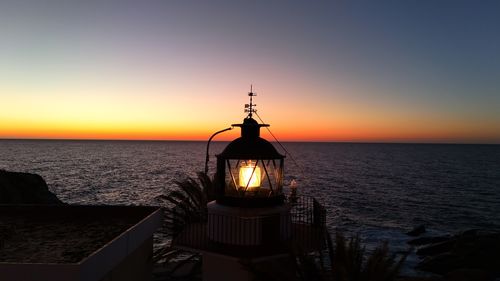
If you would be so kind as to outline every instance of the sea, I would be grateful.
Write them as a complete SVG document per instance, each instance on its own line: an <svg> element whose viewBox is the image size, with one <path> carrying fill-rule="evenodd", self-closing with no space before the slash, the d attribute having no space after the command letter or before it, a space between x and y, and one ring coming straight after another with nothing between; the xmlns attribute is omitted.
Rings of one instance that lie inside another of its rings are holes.
<svg viewBox="0 0 500 281"><path fill-rule="evenodd" d="M439 235L452 234L471 229L500 231L500 145L448 144L326 143L288 142L274 145L285 155L285 186L295 179L299 194L313 196L325 206L327 211L327 225L332 232L340 231L349 236L359 235L369 251L384 241L388 241L391 249L396 252L408 249L406 232L419 225L425 225L427 235ZM49 188L65 203L80 204L159 205L158 195L167 193L175 187L175 182L190 177L196 177L196 173L204 169L206 142L184 141L107 141L73 140L0 140L0 169L40 174L45 180ZM215 155L223 150L228 142L212 142L210 149L210 173L215 171ZM411 255L407 259L410 265L418 263L418 257Z"/></svg>

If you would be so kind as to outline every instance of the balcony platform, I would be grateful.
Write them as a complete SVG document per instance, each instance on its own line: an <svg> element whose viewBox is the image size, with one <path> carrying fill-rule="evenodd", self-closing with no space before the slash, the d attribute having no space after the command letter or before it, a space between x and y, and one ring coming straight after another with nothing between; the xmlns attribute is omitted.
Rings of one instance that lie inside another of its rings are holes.
<svg viewBox="0 0 500 281"><path fill-rule="evenodd" d="M325 247L325 209L314 198L308 197L302 197L296 202L291 205L290 217L291 219L290 239L276 243L268 244L246 246L236 243L232 244L215 242L209 239L209 229L207 221L196 220L196 222L188 223L183 227L181 232L173 239L172 245L177 248L195 252L217 254L237 258L258 258L277 255L288 254L293 249L309 252L321 250ZM227 224L223 227L214 227L217 229L223 229L225 237L229 237L241 232L238 224ZM247 224L252 224L252 218L245 218ZM260 219L259 217L254 217L257 224ZM238 237L229 240L238 241ZM232 221L231 217L226 221ZM225 221L219 219L215 221Z"/></svg>
<svg viewBox="0 0 500 281"><path fill-rule="evenodd" d="M252 258L266 256L270 256L288 253L292 245L298 249L308 252L320 250L324 248L324 229L305 224L296 223L292 223L292 239L287 243L279 244L272 247L266 246L246 246L222 244L208 240L207 223L194 223L189 225L173 240L173 244L176 248L203 253L205 252L213 253L240 258Z"/></svg>
<svg viewBox="0 0 500 281"><path fill-rule="evenodd" d="M158 207L112 206L35 205L0 205L0 280L76 280L89 281L108 280L109 276L122 276L122 280L141 280L150 277L152 265L149 258L152 253L152 234L161 223L161 213Z"/></svg>

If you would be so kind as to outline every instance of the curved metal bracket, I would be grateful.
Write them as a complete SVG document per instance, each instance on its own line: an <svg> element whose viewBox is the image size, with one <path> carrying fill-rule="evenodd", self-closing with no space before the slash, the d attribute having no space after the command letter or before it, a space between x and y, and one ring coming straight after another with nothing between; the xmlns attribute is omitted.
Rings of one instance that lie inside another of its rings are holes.
<svg viewBox="0 0 500 281"><path fill-rule="evenodd" d="M211 140L217 135L221 133L226 131L234 129L232 128L234 127L230 127L216 132L208 139L206 150L205 170L205 174L209 175L208 174L208 170L209 154L209 148Z"/></svg>

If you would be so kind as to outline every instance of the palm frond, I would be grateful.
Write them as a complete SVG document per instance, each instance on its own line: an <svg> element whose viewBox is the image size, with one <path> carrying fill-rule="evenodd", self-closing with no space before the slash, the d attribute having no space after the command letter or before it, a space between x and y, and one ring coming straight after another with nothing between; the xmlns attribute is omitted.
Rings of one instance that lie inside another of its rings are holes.
<svg viewBox="0 0 500 281"><path fill-rule="evenodd" d="M176 238L185 228L189 223L205 221L207 217L207 203L215 198L215 187L211 178L203 172L198 173L198 181L193 178L187 178L184 180L175 182L175 188L166 194L159 195L157 199L167 204L164 209L164 226L165 234L172 239ZM170 245L156 250L153 257L155 262L161 261L164 263L174 260L178 265L171 269L170 273L174 273L177 269L189 262L195 262L190 274L193 275L200 271L201 265L201 260L199 254L190 254L186 256L185 251L174 249Z"/></svg>
<svg viewBox="0 0 500 281"><path fill-rule="evenodd" d="M203 191L197 183L193 179L189 178L184 181L177 181L175 182L178 188L187 195L191 201L196 207L200 208L206 201L203 195Z"/></svg>
<svg viewBox="0 0 500 281"><path fill-rule="evenodd" d="M213 200L215 200L215 184L213 179L212 179L206 174L202 172L197 173L198 178L199 182L200 182L203 189L203 192L206 198L206 201L209 202Z"/></svg>
<svg viewBox="0 0 500 281"><path fill-rule="evenodd" d="M410 251L408 251L400 258L396 260L396 255L391 253L387 242L384 242L368 255L366 255L365 248L361 243L361 238L357 235L347 240L342 233L337 231L334 244L330 235L327 231L326 238L326 244L328 251L328 257L330 258L331 274L324 270L318 265L318 271L331 277L331 280L338 281L392 281L396 280L406 258Z"/></svg>

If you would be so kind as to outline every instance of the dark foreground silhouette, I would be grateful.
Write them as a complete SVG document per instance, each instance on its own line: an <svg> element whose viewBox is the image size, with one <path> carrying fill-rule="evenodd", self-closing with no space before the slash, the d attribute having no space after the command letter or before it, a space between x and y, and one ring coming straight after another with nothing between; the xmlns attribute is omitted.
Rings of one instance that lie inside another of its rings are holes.
<svg viewBox="0 0 500 281"><path fill-rule="evenodd" d="M0 170L0 204L63 204L63 202L57 198L57 196L48 190L48 186L41 176L36 174L16 172L9 172L4 170Z"/></svg>

